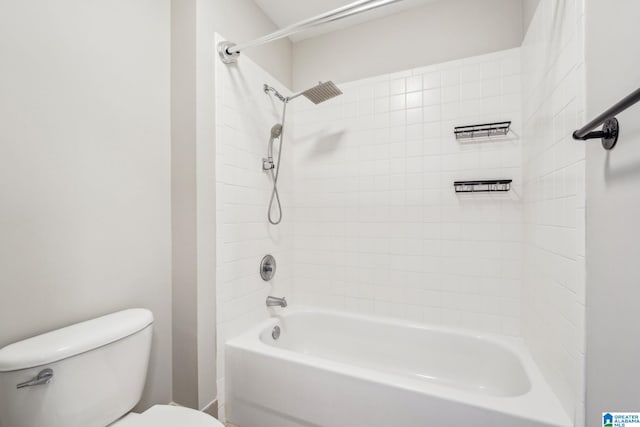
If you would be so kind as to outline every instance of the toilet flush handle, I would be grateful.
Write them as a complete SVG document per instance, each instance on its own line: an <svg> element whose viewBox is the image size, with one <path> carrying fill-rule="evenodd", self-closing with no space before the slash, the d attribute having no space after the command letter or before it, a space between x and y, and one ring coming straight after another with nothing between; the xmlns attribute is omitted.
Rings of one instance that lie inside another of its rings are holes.
<svg viewBox="0 0 640 427"><path fill-rule="evenodd" d="M47 368L39 372L37 376L30 380L17 385L17 389L35 386L48 384L51 380L53 378L54 374L52 369Z"/></svg>

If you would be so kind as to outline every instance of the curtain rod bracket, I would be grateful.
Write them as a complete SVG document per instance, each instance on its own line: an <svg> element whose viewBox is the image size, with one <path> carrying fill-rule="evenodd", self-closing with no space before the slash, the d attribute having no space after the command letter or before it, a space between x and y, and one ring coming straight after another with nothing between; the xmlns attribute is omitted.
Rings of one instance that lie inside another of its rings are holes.
<svg viewBox="0 0 640 427"><path fill-rule="evenodd" d="M223 63L228 64L236 63L237 59L240 55L240 51L231 51L229 50L237 45L232 42L227 41L223 41L218 44L217 49L220 57Z"/></svg>

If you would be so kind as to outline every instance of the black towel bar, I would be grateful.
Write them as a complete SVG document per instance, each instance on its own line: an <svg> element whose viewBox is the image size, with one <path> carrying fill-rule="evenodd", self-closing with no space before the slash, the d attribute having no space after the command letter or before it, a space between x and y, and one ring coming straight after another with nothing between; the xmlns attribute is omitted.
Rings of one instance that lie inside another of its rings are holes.
<svg viewBox="0 0 640 427"><path fill-rule="evenodd" d="M619 114L640 101L640 87L633 92L587 124L573 133L573 138L577 140L586 140L598 138L601 139L602 145L606 150L610 150L614 148L617 142L620 132L620 128L619 123L615 116ZM594 131L592 130L602 125L602 130Z"/></svg>

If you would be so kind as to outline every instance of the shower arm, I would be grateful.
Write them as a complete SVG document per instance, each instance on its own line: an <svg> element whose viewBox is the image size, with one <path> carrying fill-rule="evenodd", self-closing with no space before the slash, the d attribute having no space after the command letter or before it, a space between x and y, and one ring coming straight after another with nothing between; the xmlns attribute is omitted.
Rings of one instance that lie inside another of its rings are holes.
<svg viewBox="0 0 640 427"><path fill-rule="evenodd" d="M299 92L290 96L287 97L286 100L288 102L301 96L304 94L304 90L303 92Z"/></svg>
<svg viewBox="0 0 640 427"><path fill-rule="evenodd" d="M340 20L404 0L360 0L355 2L294 24L257 39L238 44L227 41L219 42L217 49L222 61L227 64L237 62L240 52L248 48L254 47L287 37L296 33L325 24Z"/></svg>

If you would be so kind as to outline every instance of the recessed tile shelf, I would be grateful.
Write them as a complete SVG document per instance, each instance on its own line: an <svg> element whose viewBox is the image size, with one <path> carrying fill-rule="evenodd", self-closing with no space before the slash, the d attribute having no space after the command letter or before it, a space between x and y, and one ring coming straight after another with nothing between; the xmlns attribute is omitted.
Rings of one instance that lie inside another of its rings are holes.
<svg viewBox="0 0 640 427"><path fill-rule="evenodd" d="M454 127L454 132L456 139L469 139L483 137L506 136L510 130L511 121L504 121L506 122L501 122L463 126Z"/></svg>
<svg viewBox="0 0 640 427"><path fill-rule="evenodd" d="M488 192L505 192L510 190L512 181L510 178L506 180L487 180L465 181L454 181L455 193L465 193Z"/></svg>

